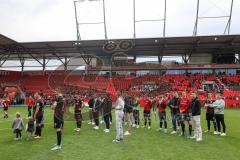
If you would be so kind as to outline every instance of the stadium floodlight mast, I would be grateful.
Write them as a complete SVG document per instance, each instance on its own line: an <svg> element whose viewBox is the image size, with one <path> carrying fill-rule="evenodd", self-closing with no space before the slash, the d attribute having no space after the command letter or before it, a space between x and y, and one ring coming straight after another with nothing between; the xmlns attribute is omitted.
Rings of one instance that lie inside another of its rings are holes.
<svg viewBox="0 0 240 160"><path fill-rule="evenodd" d="M136 0L133 0L133 19L134 17L133 24L133 29L134 33L133 34L133 38L136 38L136 23L145 22L154 22L158 21L156 22L162 22L162 20L164 24L163 27L163 37L165 37L166 27L166 7L167 9L166 3L167 5L166 0L164 0L164 18L160 19L142 19L136 20Z"/></svg>
<svg viewBox="0 0 240 160"><path fill-rule="evenodd" d="M76 24L77 38L78 41L81 40L81 36L79 28L80 25L90 25L103 24L104 26L104 36L106 40L108 38L107 33L106 23L105 8L105 0L76 0L78 1L74 1L75 17ZM87 23L83 22L79 23L78 18L77 3L81 3L86 1L93 2L101 1L100 2L102 1L103 17L103 21L97 22L93 22Z"/></svg>
<svg viewBox="0 0 240 160"><path fill-rule="evenodd" d="M197 36L198 30L198 21L201 19L219 19L228 18L228 20L225 28L223 34L227 34L226 33L229 35L230 34L231 20L232 14L233 4L233 0L229 1L231 2L230 8L229 15L213 16L207 16L201 17L199 16L200 4L200 0L197 0L197 5L196 18L193 32L193 36Z"/></svg>

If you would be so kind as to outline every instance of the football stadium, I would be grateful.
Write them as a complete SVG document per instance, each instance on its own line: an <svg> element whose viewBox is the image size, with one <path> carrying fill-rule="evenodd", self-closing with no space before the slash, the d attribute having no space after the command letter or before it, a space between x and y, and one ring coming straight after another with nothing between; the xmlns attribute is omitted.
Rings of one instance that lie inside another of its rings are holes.
<svg viewBox="0 0 240 160"><path fill-rule="evenodd" d="M90 160L96 159L147 160L163 159L170 160L240 160L240 152L240 115L240 1L236 0L103 0L55 0L51 1L45 0L31 1L1 0L0 11L0 107L2 111L0 117L0 160L73 160L77 159Z"/></svg>

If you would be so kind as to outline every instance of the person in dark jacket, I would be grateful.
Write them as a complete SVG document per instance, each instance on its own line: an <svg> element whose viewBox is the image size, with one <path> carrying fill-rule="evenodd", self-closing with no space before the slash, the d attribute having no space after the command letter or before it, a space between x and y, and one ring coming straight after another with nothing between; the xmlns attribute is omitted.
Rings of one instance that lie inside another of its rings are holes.
<svg viewBox="0 0 240 160"><path fill-rule="evenodd" d="M93 128L96 130L100 129L99 128L99 112L101 108L102 102L102 100L100 96L96 98L95 97L94 103L93 110L92 110L94 122L95 122L95 126Z"/></svg>
<svg viewBox="0 0 240 160"><path fill-rule="evenodd" d="M105 133L109 133L110 129L110 117L112 109L112 101L110 97L110 94L107 94L103 101L102 105L104 120L106 125L106 129L104 131Z"/></svg>
<svg viewBox="0 0 240 160"><path fill-rule="evenodd" d="M194 132L194 136L190 138L192 139L196 139L197 143L198 141L202 141L202 136L201 119L201 106L200 101L199 101L196 93L194 91L191 95L192 97L191 101L190 106L192 113L192 124Z"/></svg>
<svg viewBox="0 0 240 160"><path fill-rule="evenodd" d="M125 99L125 104L124 108L125 112L125 119L127 123L128 128L126 132L125 131L124 135L131 135L132 124L133 120L133 98L129 96L128 95Z"/></svg>
<svg viewBox="0 0 240 160"><path fill-rule="evenodd" d="M63 96L60 92L57 97L56 100L51 107L54 111L54 127L56 131L57 139L57 145L56 143L52 149L51 149L52 151L61 149L62 139L62 132L64 121L64 108L65 104L64 101Z"/></svg>
<svg viewBox="0 0 240 160"><path fill-rule="evenodd" d="M74 112L76 123L76 128L74 129L77 133L78 132L81 130L82 122L82 116L81 112L83 104L82 99L79 97L78 96L75 100L74 108Z"/></svg>
<svg viewBox="0 0 240 160"><path fill-rule="evenodd" d="M180 99L177 91L175 91L174 94L174 96L170 101L169 105L171 109L171 116L172 120L173 130L171 133L172 134L176 134L177 132L177 122L179 113L179 109Z"/></svg>
<svg viewBox="0 0 240 160"><path fill-rule="evenodd" d="M89 118L90 122L87 124L90 124L95 125L93 117L93 111L92 111L94 106L95 100L94 95L92 95L91 94L90 99L88 103L89 109Z"/></svg>

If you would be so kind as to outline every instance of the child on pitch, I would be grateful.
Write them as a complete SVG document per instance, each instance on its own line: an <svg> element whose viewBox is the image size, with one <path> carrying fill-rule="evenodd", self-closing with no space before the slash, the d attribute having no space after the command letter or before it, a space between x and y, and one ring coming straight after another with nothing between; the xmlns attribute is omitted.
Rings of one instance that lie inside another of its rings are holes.
<svg viewBox="0 0 240 160"><path fill-rule="evenodd" d="M26 129L28 136L27 140L32 140L34 137L34 121L33 117L29 116L31 117L28 117L28 123L26 128L28 129Z"/></svg>
<svg viewBox="0 0 240 160"><path fill-rule="evenodd" d="M8 110L10 103L10 101L8 97L4 97L4 99L2 101L4 114L4 118L6 118L7 120L8 116Z"/></svg>
<svg viewBox="0 0 240 160"><path fill-rule="evenodd" d="M24 128L24 124L20 114L18 111L16 114L16 118L13 123L12 126L13 130L14 128L14 133L16 134L16 138L15 136L14 140L20 140L22 136L21 132Z"/></svg>

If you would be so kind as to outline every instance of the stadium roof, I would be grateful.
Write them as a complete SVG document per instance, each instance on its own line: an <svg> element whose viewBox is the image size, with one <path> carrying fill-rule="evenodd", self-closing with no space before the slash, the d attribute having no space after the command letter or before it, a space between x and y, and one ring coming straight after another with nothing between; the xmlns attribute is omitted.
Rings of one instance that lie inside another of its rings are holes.
<svg viewBox="0 0 240 160"><path fill-rule="evenodd" d="M239 53L240 49L240 35L230 35L208 36L175 37L155 38L147 38L125 39L92 40L72 41L57 41L35 42L26 42L20 43L13 40L5 36L0 34L0 59L7 57L8 60L12 60L22 58L27 59L40 58L47 57L45 58L67 57L72 57L77 56L81 54L91 54L99 56L109 56L110 53L103 49L107 43L114 43L118 45L122 42L129 42L132 46L125 52L129 55L138 56L172 56L188 54L205 53L213 54L218 53L226 54L231 53Z"/></svg>

